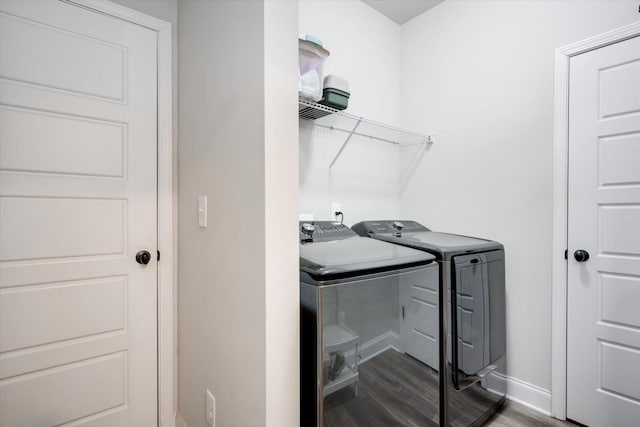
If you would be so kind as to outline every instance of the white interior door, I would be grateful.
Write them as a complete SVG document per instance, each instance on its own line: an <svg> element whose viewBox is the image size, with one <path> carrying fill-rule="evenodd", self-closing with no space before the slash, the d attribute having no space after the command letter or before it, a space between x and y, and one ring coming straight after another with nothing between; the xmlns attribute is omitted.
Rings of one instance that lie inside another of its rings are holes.
<svg viewBox="0 0 640 427"><path fill-rule="evenodd" d="M0 6L0 426L90 425L95 426L157 426L157 334L156 109L156 34L151 30L76 6L56 1L1 1ZM148 265L136 264L135 254L146 249L153 255Z"/></svg>
<svg viewBox="0 0 640 427"><path fill-rule="evenodd" d="M640 36L570 58L569 109L568 296L567 414L569 418L592 427L605 426L609 427L638 425L640 418ZM577 249L590 253L589 259L579 263L573 254Z"/></svg>
<svg viewBox="0 0 640 427"><path fill-rule="evenodd" d="M400 344L401 350L436 370L439 370L438 333L438 288L439 284L438 277L438 268L431 267L426 273L416 274L418 273L404 274L399 276L400 328Z"/></svg>

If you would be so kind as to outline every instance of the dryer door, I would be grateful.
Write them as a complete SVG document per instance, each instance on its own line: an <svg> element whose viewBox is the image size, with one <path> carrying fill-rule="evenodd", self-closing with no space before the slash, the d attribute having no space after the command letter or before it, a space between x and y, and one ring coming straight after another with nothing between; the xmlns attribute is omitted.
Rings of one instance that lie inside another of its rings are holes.
<svg viewBox="0 0 640 427"><path fill-rule="evenodd" d="M504 250L494 250L490 251L453 257L448 268L451 278L449 282L448 296L449 302L447 316L451 332L448 342L454 343L448 349L448 360L450 360L451 379L448 383L448 399L447 424L453 427L464 427L472 425L480 425L488 419L503 399L506 393L505 323L504 318L505 303L504 294Z"/></svg>
<svg viewBox="0 0 640 427"><path fill-rule="evenodd" d="M451 327L451 335L456 345L452 347L452 371L454 387L459 390L463 389L480 380L495 369L494 362L504 355L505 349L504 294L504 260L503 251L493 251L476 254L462 255L453 258L452 266L451 297L452 310Z"/></svg>
<svg viewBox="0 0 640 427"><path fill-rule="evenodd" d="M495 364L505 353L505 342L504 251L498 250L454 257L452 261L451 304L456 309L451 311L451 336L456 337L452 342L457 343L452 348L452 378L455 389L461 390L479 381L496 368Z"/></svg>
<svg viewBox="0 0 640 427"><path fill-rule="evenodd" d="M453 357L454 374L457 370L463 375L474 375L485 366L485 340L485 318L487 294L487 273L485 267L485 257L479 254L461 256L454 258L453 264L455 272L452 276L452 298L455 309L452 313L452 335L456 338L451 342L456 342Z"/></svg>

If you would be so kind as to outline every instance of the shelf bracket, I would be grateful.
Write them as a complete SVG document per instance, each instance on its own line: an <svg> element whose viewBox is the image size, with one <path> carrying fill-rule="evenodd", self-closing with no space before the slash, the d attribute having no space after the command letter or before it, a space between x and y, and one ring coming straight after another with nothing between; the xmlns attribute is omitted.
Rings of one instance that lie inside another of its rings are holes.
<svg viewBox="0 0 640 427"><path fill-rule="evenodd" d="M334 164L337 160L352 137L362 121L362 118L359 118L343 144L339 150L331 163L329 167L331 169Z"/></svg>

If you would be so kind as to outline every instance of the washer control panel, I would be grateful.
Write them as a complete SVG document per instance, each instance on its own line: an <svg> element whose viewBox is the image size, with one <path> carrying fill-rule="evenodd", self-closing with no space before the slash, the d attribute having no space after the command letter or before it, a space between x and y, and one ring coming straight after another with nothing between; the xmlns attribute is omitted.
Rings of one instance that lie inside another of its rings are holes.
<svg viewBox="0 0 640 427"><path fill-rule="evenodd" d="M301 243L320 242L324 241L339 240L356 236L359 236L348 227L342 223L330 221L301 221L299 224L299 235Z"/></svg>

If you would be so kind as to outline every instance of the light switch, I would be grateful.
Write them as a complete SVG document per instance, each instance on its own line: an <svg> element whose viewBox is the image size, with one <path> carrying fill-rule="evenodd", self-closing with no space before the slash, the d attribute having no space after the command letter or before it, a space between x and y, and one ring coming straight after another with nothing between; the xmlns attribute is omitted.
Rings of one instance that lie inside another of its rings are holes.
<svg viewBox="0 0 640 427"><path fill-rule="evenodd" d="M207 196L199 196L198 201L198 223L199 227L206 228L207 226Z"/></svg>

